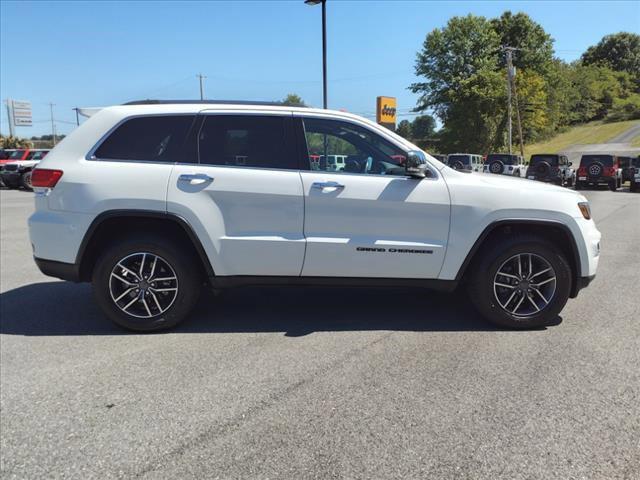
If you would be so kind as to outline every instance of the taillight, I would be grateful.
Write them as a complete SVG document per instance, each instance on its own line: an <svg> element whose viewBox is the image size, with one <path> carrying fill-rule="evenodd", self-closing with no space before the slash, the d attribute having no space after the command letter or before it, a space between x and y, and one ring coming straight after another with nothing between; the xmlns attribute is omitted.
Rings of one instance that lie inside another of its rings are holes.
<svg viewBox="0 0 640 480"><path fill-rule="evenodd" d="M616 172L616 168L614 167L608 167L606 170L606 171L605 175L612 176L614 176Z"/></svg>
<svg viewBox="0 0 640 480"><path fill-rule="evenodd" d="M579 167L578 172L579 175L585 175L587 174L587 170L586 167Z"/></svg>
<svg viewBox="0 0 640 480"><path fill-rule="evenodd" d="M41 169L37 168L32 171L31 182L33 187L50 188L54 188L63 174L63 171L59 170L47 169Z"/></svg>

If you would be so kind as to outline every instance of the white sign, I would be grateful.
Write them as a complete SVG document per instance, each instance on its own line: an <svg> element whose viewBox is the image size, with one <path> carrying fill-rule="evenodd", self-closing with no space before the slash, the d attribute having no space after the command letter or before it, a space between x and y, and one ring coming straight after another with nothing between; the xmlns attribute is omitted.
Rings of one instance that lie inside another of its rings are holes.
<svg viewBox="0 0 640 480"><path fill-rule="evenodd" d="M12 103L11 108L12 112L13 122L15 126L32 126L32 112L31 103L27 101L22 101L12 100L11 103Z"/></svg>

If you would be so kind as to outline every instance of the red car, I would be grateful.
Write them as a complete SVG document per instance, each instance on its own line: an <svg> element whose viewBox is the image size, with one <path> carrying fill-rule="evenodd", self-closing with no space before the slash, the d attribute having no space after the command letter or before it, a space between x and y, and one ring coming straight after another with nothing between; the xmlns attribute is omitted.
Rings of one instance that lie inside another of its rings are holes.
<svg viewBox="0 0 640 480"><path fill-rule="evenodd" d="M16 161L24 160L28 159L29 153L33 150L29 149L16 149L14 150L6 150L5 152L9 154L6 158L0 160L0 164Z"/></svg>

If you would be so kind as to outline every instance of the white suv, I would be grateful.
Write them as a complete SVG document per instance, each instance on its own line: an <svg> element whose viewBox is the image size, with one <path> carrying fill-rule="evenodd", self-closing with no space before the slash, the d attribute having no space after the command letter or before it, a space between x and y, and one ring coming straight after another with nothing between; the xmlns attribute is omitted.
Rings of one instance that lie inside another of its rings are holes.
<svg viewBox="0 0 640 480"><path fill-rule="evenodd" d="M587 200L577 192L549 185L495 175L468 175L449 168L389 130L363 118L343 112L267 105L149 101L106 108L98 112L62 141L33 172L36 210L28 221L35 260L43 273L68 280L93 282L96 301L117 324L141 332L174 326L191 312L203 284L215 289L252 284L417 286L451 292L463 283L479 311L488 319L505 327L526 328L548 324L594 275L598 266L600 234L592 221ZM344 171L334 171L324 162L309 161L319 156L344 155Z"/></svg>

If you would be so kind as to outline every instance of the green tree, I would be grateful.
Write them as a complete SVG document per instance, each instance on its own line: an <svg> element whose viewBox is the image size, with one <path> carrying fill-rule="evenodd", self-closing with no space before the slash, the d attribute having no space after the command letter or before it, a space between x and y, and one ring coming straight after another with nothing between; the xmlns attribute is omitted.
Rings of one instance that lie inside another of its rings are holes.
<svg viewBox="0 0 640 480"><path fill-rule="evenodd" d="M497 56L500 49L500 39L489 21L483 17L469 15L465 17L452 17L444 28L434 30L427 35L420 52L418 52L415 68L416 75L423 77L424 81L411 84L410 90L420 95L416 109L421 112L431 107L435 114L446 122L449 110L452 105L452 97L459 93L462 83L482 71L495 69Z"/></svg>
<svg viewBox="0 0 640 480"><path fill-rule="evenodd" d="M429 140L434 136L436 124L434 118L429 115L422 115L416 117L411 124L411 128L412 138L416 140L416 141L425 142Z"/></svg>
<svg viewBox="0 0 640 480"><path fill-rule="evenodd" d="M640 35L626 32L622 32L605 36L594 46L589 47L586 52L582 55L581 60L584 65L597 65L606 66L615 71L623 71L635 76L640 76Z"/></svg>
<svg viewBox="0 0 640 480"><path fill-rule="evenodd" d="M520 12L514 15L511 11L506 11L498 18L491 20L491 24L499 37L501 45L518 48L514 55L513 64L517 69L532 70L538 73L545 73L553 60L553 39L544 29L541 25L535 22L525 13ZM505 56L502 55L500 65L505 66Z"/></svg>
<svg viewBox="0 0 640 480"><path fill-rule="evenodd" d="M411 122L405 119L405 120L400 121L396 129L396 133L406 139L410 140L412 137L412 127Z"/></svg>
<svg viewBox="0 0 640 480"><path fill-rule="evenodd" d="M292 93L290 93L282 100L282 104L288 106L301 107L305 107L306 105L303 100L299 95Z"/></svg>

